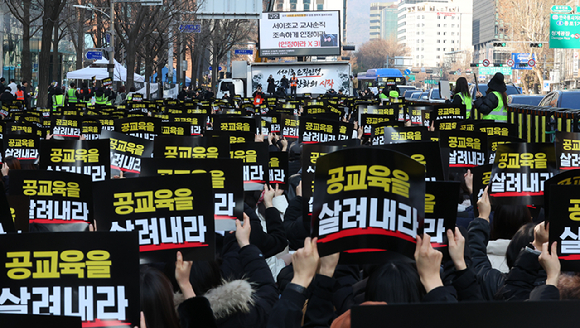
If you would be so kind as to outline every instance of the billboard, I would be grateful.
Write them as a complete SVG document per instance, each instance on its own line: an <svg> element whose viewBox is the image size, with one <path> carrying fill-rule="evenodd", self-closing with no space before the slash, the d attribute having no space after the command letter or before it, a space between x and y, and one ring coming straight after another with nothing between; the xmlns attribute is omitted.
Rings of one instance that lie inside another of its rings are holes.
<svg viewBox="0 0 580 328"><path fill-rule="evenodd" d="M196 19L259 19L260 15L262 12L262 1L258 0L213 0L209 1L200 1L199 8L196 13Z"/></svg>
<svg viewBox="0 0 580 328"><path fill-rule="evenodd" d="M340 16L339 11L310 11L306 12L267 12L263 13L259 23L260 57L303 56L332 56L341 54Z"/></svg>

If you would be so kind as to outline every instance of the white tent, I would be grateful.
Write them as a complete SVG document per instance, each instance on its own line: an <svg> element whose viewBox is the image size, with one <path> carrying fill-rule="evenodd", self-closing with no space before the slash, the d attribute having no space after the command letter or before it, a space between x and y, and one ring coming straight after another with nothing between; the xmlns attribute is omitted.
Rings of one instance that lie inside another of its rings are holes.
<svg viewBox="0 0 580 328"><path fill-rule="evenodd" d="M101 80L105 78L109 77L109 73L106 68L95 68L88 67L81 69L67 73L67 80L78 79L90 79L95 75L97 80ZM114 81L121 81L125 82L127 74L127 69L115 60L114 77ZM134 82L144 82L145 80L144 76L139 75L134 72ZM105 58L95 61L95 64L107 64L110 62Z"/></svg>

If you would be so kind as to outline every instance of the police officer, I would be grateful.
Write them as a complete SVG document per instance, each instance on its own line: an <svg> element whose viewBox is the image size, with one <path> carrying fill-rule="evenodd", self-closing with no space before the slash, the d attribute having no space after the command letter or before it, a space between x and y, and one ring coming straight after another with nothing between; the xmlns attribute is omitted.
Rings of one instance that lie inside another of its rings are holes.
<svg viewBox="0 0 580 328"><path fill-rule="evenodd" d="M64 107L65 101L65 96L61 88L56 87L55 89L54 87L54 93L52 97L52 106L53 110L57 111L57 107Z"/></svg>
<svg viewBox="0 0 580 328"><path fill-rule="evenodd" d="M107 98L104 92L102 87L97 87L94 95L95 97L95 103L96 105L105 106L107 103Z"/></svg>
<svg viewBox="0 0 580 328"><path fill-rule="evenodd" d="M66 100L69 105L73 106L77 103L78 103L76 86L75 83L70 83L70 87L67 89L66 96Z"/></svg>
<svg viewBox="0 0 580 328"><path fill-rule="evenodd" d="M476 97L477 97L474 103L475 108L483 115L483 120L493 120L497 122L507 122L507 88L504 81L504 75L498 71L493 77L488 84L488 89L485 97L479 92L477 92Z"/></svg>

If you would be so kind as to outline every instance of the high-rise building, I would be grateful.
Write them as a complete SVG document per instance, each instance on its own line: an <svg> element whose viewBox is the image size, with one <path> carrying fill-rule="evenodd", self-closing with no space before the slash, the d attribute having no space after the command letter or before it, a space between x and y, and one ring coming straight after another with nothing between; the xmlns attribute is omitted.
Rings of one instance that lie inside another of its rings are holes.
<svg viewBox="0 0 580 328"><path fill-rule="evenodd" d="M433 0L429 1L411 0L401 0L398 4L398 27L397 36L400 46L409 48L412 63L414 67L436 67L441 64L446 53L472 49L472 0Z"/></svg>
<svg viewBox="0 0 580 328"><path fill-rule="evenodd" d="M380 38L387 40L397 40L398 11L398 8L396 4L391 4L391 5L381 10L380 21Z"/></svg>
<svg viewBox="0 0 580 328"><path fill-rule="evenodd" d="M382 10L390 6L393 3L371 3L370 8L370 33L369 38L370 40L377 39L381 38L381 16Z"/></svg>
<svg viewBox="0 0 580 328"><path fill-rule="evenodd" d="M499 21L498 0L479 0L473 2L473 11L472 42L474 50L473 59L476 63L484 59L488 59L494 62L504 62L510 57L510 53L495 51L491 45L495 41L506 40L510 38L504 34L504 30L503 22Z"/></svg>
<svg viewBox="0 0 580 328"><path fill-rule="evenodd" d="M273 11L311 11L334 10L338 10L340 13L340 23L342 27L342 42L346 43L347 22L346 18L347 8L347 0L274 0L272 8Z"/></svg>

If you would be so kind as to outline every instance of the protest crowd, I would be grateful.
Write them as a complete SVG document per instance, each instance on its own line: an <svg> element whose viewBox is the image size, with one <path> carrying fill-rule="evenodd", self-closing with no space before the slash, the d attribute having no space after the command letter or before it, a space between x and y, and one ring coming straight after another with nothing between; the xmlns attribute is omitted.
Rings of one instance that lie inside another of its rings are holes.
<svg viewBox="0 0 580 328"><path fill-rule="evenodd" d="M488 92L469 99L466 80L457 83L454 97L440 104L405 99L391 82L376 96L369 90L356 90L357 96L348 96L341 90L318 96L296 91L295 75L288 80L291 92L277 94L274 84L256 89L252 97L231 96L217 100L209 90L182 90L177 99L147 100L133 89L113 88L108 80L91 89L87 84L52 87L49 108L36 108L24 94L27 87L2 86L2 187L0 213L0 282L0 313L74 317L86 327L136 326L152 328L227 327L357 327L377 319L376 326L397 326L384 321L396 305L449 305L441 317L449 323L458 304L483 303L522 304L520 316L534 317L539 314L523 310L537 302L580 299L580 223L580 193L575 186L580 180L580 133L577 114L561 110L506 105L504 76L497 74L490 82Z"/></svg>

